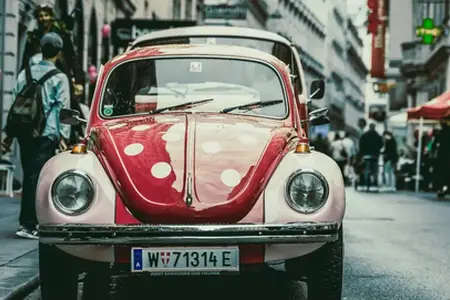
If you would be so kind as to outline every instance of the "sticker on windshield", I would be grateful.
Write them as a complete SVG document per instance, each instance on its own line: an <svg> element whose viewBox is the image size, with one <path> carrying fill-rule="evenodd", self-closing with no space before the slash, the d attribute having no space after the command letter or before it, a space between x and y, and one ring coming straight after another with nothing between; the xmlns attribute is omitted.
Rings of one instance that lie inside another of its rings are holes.
<svg viewBox="0 0 450 300"><path fill-rule="evenodd" d="M104 115L107 116L111 116L113 113L113 105L104 105L103 112Z"/></svg>
<svg viewBox="0 0 450 300"><path fill-rule="evenodd" d="M207 38L206 43L207 44L215 45L216 43L216 38Z"/></svg>
<svg viewBox="0 0 450 300"><path fill-rule="evenodd" d="M190 65L190 72L202 72L202 63L200 62L191 62Z"/></svg>

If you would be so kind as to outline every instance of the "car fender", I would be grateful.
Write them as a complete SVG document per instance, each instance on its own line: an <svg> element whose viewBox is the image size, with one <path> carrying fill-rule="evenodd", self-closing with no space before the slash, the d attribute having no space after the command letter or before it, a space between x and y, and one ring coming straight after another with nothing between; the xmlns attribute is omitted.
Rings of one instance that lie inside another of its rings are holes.
<svg viewBox="0 0 450 300"><path fill-rule="evenodd" d="M115 224L115 209L116 191L102 165L94 153L90 152L83 154L72 154L68 151L59 154L50 159L44 166L39 177L36 194L36 211L39 224L62 224L66 223ZM70 216L62 213L54 205L51 192L54 181L64 172L73 169L80 170L86 173L91 179L93 183L95 191L93 203L87 211L78 215ZM103 261L114 261L114 251L112 247L98 246L58 246L63 250L73 255L87 259Z"/></svg>
<svg viewBox="0 0 450 300"><path fill-rule="evenodd" d="M267 185L264 194L264 217L265 223L313 222L336 222L341 225L345 212L345 187L343 178L339 167L333 159L322 153L313 151L309 153L301 153L289 152L280 163ZM328 183L329 189L328 197L326 203L318 211L308 214L303 214L296 211L289 206L285 199L285 192L287 180L291 174L300 169L307 169L314 170L322 174ZM305 255L321 247L324 243L314 244L288 245L266 245L265 261L271 261L283 259L287 259Z"/></svg>

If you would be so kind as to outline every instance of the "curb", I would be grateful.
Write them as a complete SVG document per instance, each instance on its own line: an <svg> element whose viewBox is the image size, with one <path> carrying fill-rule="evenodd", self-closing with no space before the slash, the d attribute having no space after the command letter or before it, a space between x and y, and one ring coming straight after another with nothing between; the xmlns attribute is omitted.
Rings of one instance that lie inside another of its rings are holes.
<svg viewBox="0 0 450 300"><path fill-rule="evenodd" d="M2 298L0 298L0 300L18 300L23 299L30 294L39 287L40 280L39 279L39 275L36 275L29 280L22 284L18 286L11 292L6 296Z"/></svg>

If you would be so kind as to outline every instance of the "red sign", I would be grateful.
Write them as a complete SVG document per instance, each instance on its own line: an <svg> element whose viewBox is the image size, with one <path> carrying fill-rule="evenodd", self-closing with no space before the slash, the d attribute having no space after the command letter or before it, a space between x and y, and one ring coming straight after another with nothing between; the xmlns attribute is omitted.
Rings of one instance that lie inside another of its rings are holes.
<svg viewBox="0 0 450 300"><path fill-rule="evenodd" d="M372 33L372 53L371 68L370 73L372 78L385 78L385 58L386 36L386 26L385 22L386 18L385 5L385 0L377 0L376 10L376 14L377 18L376 23L376 31ZM372 1L374 0L369 0L369 2Z"/></svg>

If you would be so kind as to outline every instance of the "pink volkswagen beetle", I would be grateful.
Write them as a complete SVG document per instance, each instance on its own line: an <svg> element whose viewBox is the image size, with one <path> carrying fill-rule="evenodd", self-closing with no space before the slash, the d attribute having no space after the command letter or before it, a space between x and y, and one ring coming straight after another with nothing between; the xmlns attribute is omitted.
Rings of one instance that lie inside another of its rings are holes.
<svg viewBox="0 0 450 300"><path fill-rule="evenodd" d="M37 193L37 208L40 235L39 246L42 299L76 299L78 274L85 271L84 298L101 299L109 292L110 276L120 271L139 275L170 276L243 274L281 263L290 281L306 278L309 300L341 300L343 264L343 245L342 222L345 210L344 184L339 168L331 158L310 148L307 133L309 127L329 122L326 108L311 112L308 120L300 118L299 106L306 104L294 87L298 77L292 76L289 67L273 56L255 49L221 45L165 45L131 50L111 60L100 70L84 142L52 158L44 167L40 176ZM76 111L62 110L60 118L63 123L74 124L85 122ZM324 81L314 81L311 86L311 98L322 98L324 91Z"/></svg>

